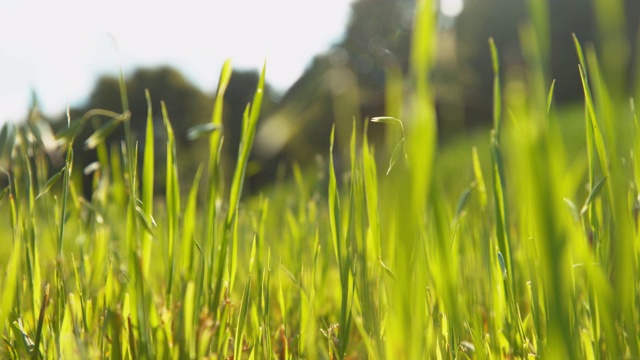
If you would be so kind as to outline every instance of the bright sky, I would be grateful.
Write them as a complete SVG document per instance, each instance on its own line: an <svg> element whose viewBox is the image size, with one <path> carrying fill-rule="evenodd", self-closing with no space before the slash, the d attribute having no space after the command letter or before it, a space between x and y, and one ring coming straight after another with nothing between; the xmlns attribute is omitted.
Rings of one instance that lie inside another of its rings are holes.
<svg viewBox="0 0 640 360"><path fill-rule="evenodd" d="M463 0L441 0L440 3L440 10L444 16L455 17L463 10Z"/></svg>
<svg viewBox="0 0 640 360"><path fill-rule="evenodd" d="M341 39L349 18L351 0L262 0L182 1L178 2L141 0L119 1L42 1L0 0L0 122L23 120L29 105L31 90L35 90L40 100L41 109L47 114L62 113L68 104L79 105L87 98L99 74L115 74L118 68L118 56L109 33L117 40L120 58L126 74L137 67L169 64L181 70L188 78L205 91L213 92L221 66L226 58L231 58L235 69L258 69L267 58L267 81L278 90L284 91L301 75L314 56L324 51ZM441 0L443 13L454 12L462 0Z"/></svg>
<svg viewBox="0 0 640 360"><path fill-rule="evenodd" d="M216 85L219 71L225 58L231 58L235 69L259 69L267 58L267 79L276 89L284 90L300 76L314 55L325 51L342 37L349 16L351 0L294 0L198 2L191 1L171 2L132 1L112 2L95 1L59 2L0 1L0 122L22 120L29 105L31 88L37 92L44 112L49 114L63 112L67 103L80 104L89 94L98 76L105 73L115 74L118 68L118 57L109 33L116 38L125 74L137 67L169 64L178 68L192 81L206 91L212 92Z"/></svg>

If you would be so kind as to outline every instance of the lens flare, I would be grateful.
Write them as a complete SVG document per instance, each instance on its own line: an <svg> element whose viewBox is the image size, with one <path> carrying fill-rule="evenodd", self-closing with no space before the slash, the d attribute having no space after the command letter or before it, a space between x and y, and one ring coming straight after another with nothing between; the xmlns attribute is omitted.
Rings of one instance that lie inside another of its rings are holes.
<svg viewBox="0 0 640 360"><path fill-rule="evenodd" d="M440 0L440 10L442 14L448 17L455 17L460 14L463 8L463 0Z"/></svg>

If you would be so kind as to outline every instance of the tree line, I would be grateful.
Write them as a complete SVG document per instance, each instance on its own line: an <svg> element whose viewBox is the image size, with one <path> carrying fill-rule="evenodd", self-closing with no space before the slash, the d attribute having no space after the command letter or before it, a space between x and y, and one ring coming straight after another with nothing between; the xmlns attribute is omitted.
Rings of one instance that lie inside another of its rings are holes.
<svg viewBox="0 0 640 360"><path fill-rule="evenodd" d="M252 175L255 186L273 181L278 163L286 162L312 163L317 154L327 154L330 129L336 123L338 145L346 143L353 119L360 125L365 118L391 114L385 92L391 74L406 75L408 69L414 0L360 0L353 3L351 16L343 39L313 59L304 74L283 94L277 94L267 85L253 157L261 165ZM493 37L501 55L502 71L515 71L524 61L520 51L519 32L527 13L526 0L466 0L461 14L455 19L442 19L441 23L436 71L431 75L435 88L439 127L443 137L490 123L492 74L488 38ZM210 120L214 94L208 94L197 88L175 69L168 67L138 69L126 78L133 130L142 147L144 138L147 109L145 89L150 91L157 132L156 155L164 152L160 101L164 99L175 131L182 174L192 174L206 157L204 141L187 139L188 129ZM550 63L546 64L556 80L555 98L558 103L568 103L579 100L582 94L572 37L574 33L584 43L592 42L598 47L606 46L606 39L598 38L594 14L596 8L593 0L554 0L548 2ZM235 71L225 97L223 165L233 167L240 137L243 110L250 100L258 80L258 73L254 71ZM118 111L121 107L118 80L110 75L99 78L85 105L71 110L72 118L80 116L90 109L101 108ZM628 0L624 2L627 21L623 26L628 38L627 57L628 74L634 74L632 57L637 37L640 1ZM95 156L92 152L77 148L78 162L88 165ZM383 127L369 127L370 137L375 141L384 141ZM118 143L123 137L123 129L116 129L107 141ZM66 118L51 119L54 127L63 128ZM82 135L87 138L92 130L89 126ZM165 171L159 165L158 172Z"/></svg>

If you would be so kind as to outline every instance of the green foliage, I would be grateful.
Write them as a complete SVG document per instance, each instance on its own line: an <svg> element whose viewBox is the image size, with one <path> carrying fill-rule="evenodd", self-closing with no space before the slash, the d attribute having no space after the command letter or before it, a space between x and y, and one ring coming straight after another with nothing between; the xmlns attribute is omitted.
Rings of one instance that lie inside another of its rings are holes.
<svg viewBox="0 0 640 360"><path fill-rule="evenodd" d="M638 61L633 51L637 51L637 31L639 20L640 3L633 0L610 1L606 0L559 0L555 1L521 0L465 0L463 12L456 18L451 31L455 33L456 56L449 59L443 67L453 63L458 65L443 86L447 93L458 92L462 100L456 105L464 107L466 124L488 124L491 117L491 85L492 69L490 49L483 45L488 37L493 37L502 56L503 70L516 69L527 61L519 48L524 44L520 36L520 29L531 17L531 26L539 35L537 46L544 59L542 64L557 81L555 90L557 102L563 104L581 101L581 86L572 44L572 34L576 34L584 43L594 43L600 54L608 58L607 69L616 69L613 74L607 74L607 78L630 87L632 78L626 76L629 61ZM613 40L611 34L624 37L625 41ZM442 95L443 103L452 102L451 97Z"/></svg>
<svg viewBox="0 0 640 360"><path fill-rule="evenodd" d="M387 99L394 102L384 91L389 69L396 70L400 77L406 74L409 68L414 0L358 0L353 3L351 16L343 39L325 53L315 57L306 71L285 93L273 113L266 117L257 135L256 146L258 158L268 164L264 172L275 178L274 169L277 161L284 158L304 164L312 163L318 153L328 155L330 131L335 126L335 154L347 157L350 138L352 118L356 118L357 128L361 129L366 119L384 114L398 118L400 114L391 112L390 108L384 106ZM371 143L380 143L386 129L381 127L369 127ZM396 95L402 97L401 86Z"/></svg>
<svg viewBox="0 0 640 360"><path fill-rule="evenodd" d="M360 128L357 119L352 120L346 148L339 152L338 125L329 133L329 163L314 170L293 166L293 180L280 182L260 197L246 196L245 185L265 92L265 69L260 73L251 102L244 109L235 165L228 192L221 186L224 100L233 74L229 61L223 66L210 123L192 128L192 135L209 137L209 158L200 163L193 179L179 171L179 141L166 104L160 103L166 138L163 199L154 198L156 149L154 141L144 143L142 175L138 176L138 152L126 93L121 91L121 113L92 109L58 132L58 147L66 152L63 168L48 175L49 154L45 150L45 129L36 118L24 125L6 125L0 132L0 162L9 182L0 194L0 212L5 213L0 264L5 272L0 278L0 333L4 339L3 358L184 358L285 359L410 358L636 358L640 356L640 290L638 208L640 132L633 99L619 98L621 84L609 80L606 62L599 62L598 51L574 38L584 98L584 109L557 109L552 101L555 85L549 79L543 15L546 7L532 3L533 24L524 25L521 34L528 78L513 73L502 77L498 48L492 41L488 47L494 59L493 130L472 141L438 146L433 86L428 75L434 67L436 20L431 1L418 1L405 98L395 100L396 113L371 119ZM72 150L85 124L96 117L111 119L88 135L99 159L89 170L92 182L89 199L79 195L81 173ZM369 138L369 126L393 128L384 150L376 147ZM106 133L124 128L125 144L107 149ZM151 140L155 128L150 91L147 98L146 134ZM184 203L181 181L189 184ZM392 80L386 92L399 88Z"/></svg>
<svg viewBox="0 0 640 360"><path fill-rule="evenodd" d="M164 144L168 136L163 125L161 104L163 100L172 119L180 173L188 177L194 176L200 162L207 162L207 153L199 150L204 145L200 138L217 130L225 139L221 156L223 169L222 175L228 176L224 181L229 182L237 156L242 124L242 111L251 98L259 79L259 73L248 71L235 71L225 99L226 105L225 112L220 114L220 123L214 125L208 122L214 97L203 92L190 82L178 70L168 67L137 69L124 80L123 87L127 90L126 99L132 141L138 142L140 147L138 163L144 165L150 150L154 150L154 161L149 163L153 172L154 186L149 188L153 194L163 194L165 189L166 156ZM118 146L125 137L124 114L93 113L91 109L120 109L124 98L120 94L118 77L103 76L96 83L86 103L79 107L70 109L71 119L86 117L81 126L79 122L74 122L72 131L66 129L67 119L53 119L52 125L60 132L76 133L76 165L82 168L98 160L95 148L102 143L107 143L107 155L111 144ZM268 115L275 106L274 91L266 84L263 114ZM3 159L3 138L13 129L9 128L0 133L0 159ZM140 168L139 175L145 176L144 170ZM87 181L84 187L90 187L91 182ZM89 197L90 190L83 193ZM182 191L188 190L183 186Z"/></svg>

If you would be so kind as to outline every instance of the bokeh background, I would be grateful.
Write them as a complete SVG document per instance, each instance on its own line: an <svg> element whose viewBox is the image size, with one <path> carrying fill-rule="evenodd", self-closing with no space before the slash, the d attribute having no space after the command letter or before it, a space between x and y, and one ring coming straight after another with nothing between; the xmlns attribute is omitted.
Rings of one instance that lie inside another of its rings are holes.
<svg viewBox="0 0 640 360"><path fill-rule="evenodd" d="M400 91L408 66L414 0L333 0L325 1L230 1L217 3L193 2L99 2L57 3L8 1L0 3L0 121L23 122L35 117L47 120L53 134L67 126L65 110L68 104L73 119L96 107L121 112L117 75L121 66L126 78L134 132L142 149L147 108L144 91L149 88L156 122L156 156L162 157L165 136L159 102L165 100L176 135L181 176L190 177L207 155L205 140L189 140L187 130L210 120L218 72L226 58L231 58L235 68L225 100L223 164L231 168L235 162L244 108L251 99L258 80L258 71L266 58L268 83L248 176L250 192L269 184L280 174L286 174L291 164L311 165L328 152L330 127L336 123L338 144L346 145L353 118L359 124L374 116L403 116L397 109L390 109L384 90L394 78ZM526 14L526 0L440 0L437 66L431 77L434 84L441 144L491 124L492 68L487 39L493 37L500 52L503 75L518 73L524 65L519 42L519 27ZM602 52L617 52L628 65L628 71L607 76L629 84L637 75L629 60L637 40L640 0L626 0L628 44L599 43L594 30L594 3L590 0L556 0L549 2L551 51L549 69L556 80L555 99L560 107L580 102L582 93L572 32L584 43L592 43ZM77 141L76 162L83 167L96 160L93 152L82 148L82 141ZM371 139L382 143L384 127L369 127ZM117 129L107 140L114 145L120 143L124 133ZM86 128L84 138L94 130ZM162 183L155 190L164 193Z"/></svg>

